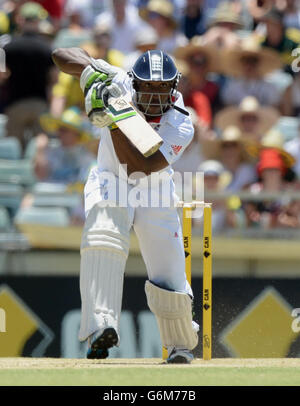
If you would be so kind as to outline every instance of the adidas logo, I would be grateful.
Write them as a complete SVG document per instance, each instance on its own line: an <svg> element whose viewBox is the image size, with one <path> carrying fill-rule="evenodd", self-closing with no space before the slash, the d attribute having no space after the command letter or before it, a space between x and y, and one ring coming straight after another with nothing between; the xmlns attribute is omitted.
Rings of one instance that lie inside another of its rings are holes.
<svg viewBox="0 0 300 406"><path fill-rule="evenodd" d="M173 151L176 155L179 153L182 148L182 146L172 145L171 146L171 147Z"/></svg>

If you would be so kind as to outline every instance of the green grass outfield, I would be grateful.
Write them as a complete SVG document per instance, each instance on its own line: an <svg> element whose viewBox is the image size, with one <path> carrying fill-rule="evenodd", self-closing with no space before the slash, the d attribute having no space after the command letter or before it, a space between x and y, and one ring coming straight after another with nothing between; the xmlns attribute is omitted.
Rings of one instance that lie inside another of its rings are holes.
<svg viewBox="0 0 300 406"><path fill-rule="evenodd" d="M32 358L0 358L0 386L74 386L146 386L247 386L300 386L300 358L270 359L214 359L208 362L197 358L191 365L167 365L160 359L116 359L98 360L76 359Z"/></svg>

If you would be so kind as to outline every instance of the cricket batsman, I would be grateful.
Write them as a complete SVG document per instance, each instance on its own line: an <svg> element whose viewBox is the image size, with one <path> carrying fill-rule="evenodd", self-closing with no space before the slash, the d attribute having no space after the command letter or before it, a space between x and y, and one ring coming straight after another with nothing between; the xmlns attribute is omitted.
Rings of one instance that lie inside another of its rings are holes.
<svg viewBox="0 0 300 406"><path fill-rule="evenodd" d="M149 308L155 315L159 328L162 345L168 349L167 363L190 363L193 359L192 350L197 346L199 325L192 320L192 308L193 294L185 273L185 257L180 220L177 211L172 165L181 155L193 138L193 126L189 115L185 113L182 95L176 90L180 76L172 57L159 50L152 50L141 55L128 73L99 59L95 60L80 48L60 48L53 51L53 60L62 71L78 78L85 97L86 112L91 122L102 129L96 166L91 171L84 190L86 218L81 242L80 287L82 305L79 341L88 340L88 359L103 359L109 356L108 350L120 343L119 325L122 301L124 271L129 252L130 231L133 227L139 241L141 253L147 269L148 279L145 284L145 292ZM151 156L145 157L124 134L106 113L107 102L110 96L126 98L155 129L163 140L163 144ZM133 188L140 188L141 196L151 191L159 197L159 205L132 205L129 200L127 205L119 204L118 199L125 189L128 196ZM154 174L163 172L170 187L167 192L147 181ZM169 193L171 203L167 208L160 203L164 193ZM111 183L116 189L117 193L110 193Z"/></svg>

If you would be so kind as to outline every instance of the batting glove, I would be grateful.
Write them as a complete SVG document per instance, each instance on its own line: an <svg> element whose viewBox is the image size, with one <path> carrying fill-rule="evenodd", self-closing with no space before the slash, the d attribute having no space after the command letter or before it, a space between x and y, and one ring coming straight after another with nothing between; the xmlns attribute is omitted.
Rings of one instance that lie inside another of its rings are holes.
<svg viewBox="0 0 300 406"><path fill-rule="evenodd" d="M80 85L85 95L85 106L86 112L92 124L100 128L110 126L113 122L112 118L107 113L106 108L109 97L119 97L122 93L122 89L116 84L111 82L111 81L117 72L115 68L104 61L100 59L96 60L91 58L92 63L85 68L80 77Z"/></svg>
<svg viewBox="0 0 300 406"><path fill-rule="evenodd" d="M108 90L104 83L95 83L88 91L87 95L85 97L85 109L91 123L96 126L102 128L111 125L114 121L110 114L109 110L106 108L109 95L113 95ZM116 84L117 88L116 94L119 96L118 90L118 86ZM112 84L110 89L114 89L114 84Z"/></svg>
<svg viewBox="0 0 300 406"><path fill-rule="evenodd" d="M117 97L115 93L116 87L110 88L112 80L117 73L117 69L101 59L97 59L91 58L91 64L86 67L81 74L80 81L80 86L85 96L94 83L105 83L109 92L111 91L113 96ZM121 88L120 93L121 95Z"/></svg>

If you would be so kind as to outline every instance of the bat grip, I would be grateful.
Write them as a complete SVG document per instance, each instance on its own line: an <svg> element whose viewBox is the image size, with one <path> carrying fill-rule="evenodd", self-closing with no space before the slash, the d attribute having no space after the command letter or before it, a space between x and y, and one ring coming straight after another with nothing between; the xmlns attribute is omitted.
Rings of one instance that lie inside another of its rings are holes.
<svg viewBox="0 0 300 406"><path fill-rule="evenodd" d="M189 116L189 112L175 105L173 105L173 108L183 114L187 116Z"/></svg>

